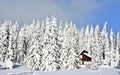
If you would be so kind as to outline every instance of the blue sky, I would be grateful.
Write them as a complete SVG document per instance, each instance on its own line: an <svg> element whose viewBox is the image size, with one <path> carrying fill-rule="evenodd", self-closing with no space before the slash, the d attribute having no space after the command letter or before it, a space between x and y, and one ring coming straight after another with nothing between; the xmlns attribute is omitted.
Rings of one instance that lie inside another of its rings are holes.
<svg viewBox="0 0 120 75"><path fill-rule="evenodd" d="M115 33L120 32L120 0L0 0L0 24L3 20L8 19L8 20L10 19L14 21L17 20L20 22L18 23L25 23L23 22L30 23L32 22L32 19L45 19L46 15L55 15L61 20L65 22L66 21L70 22L71 21L77 25L77 27L86 26L88 24L95 26L97 24L99 24L101 28L107 20L108 23L107 28L108 31L110 31L111 27Z"/></svg>

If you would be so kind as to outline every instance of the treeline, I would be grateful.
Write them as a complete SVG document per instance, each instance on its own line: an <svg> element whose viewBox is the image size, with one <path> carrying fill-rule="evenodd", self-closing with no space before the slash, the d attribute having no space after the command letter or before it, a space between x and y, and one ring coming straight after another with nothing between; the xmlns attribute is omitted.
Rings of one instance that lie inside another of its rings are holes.
<svg viewBox="0 0 120 75"><path fill-rule="evenodd" d="M107 22L105 24L102 31L99 30L99 25L98 25L94 28L91 26L87 25L87 26L88 27L79 29L80 31L76 28L76 25L72 23L73 22L63 24L58 22L56 17L52 16L53 17L47 17L45 20L41 21L37 20L36 23L33 19L33 23L28 25L29 24L24 24L19 30L19 26L17 22L15 23L10 22L12 21L6 21L2 24L0 26L0 62L5 63L7 63L7 59L8 60L14 63L21 63L27 66L31 69L33 70L48 71L55 71L63 69L77 69L81 67L82 63L82 61L80 59L80 53L84 50L88 51L88 54L92 56L92 62L93 64L102 65L104 64L110 66L117 66L119 65L120 45L119 34L118 32L117 37L112 30L111 28L110 36L108 36L106 29Z"/></svg>

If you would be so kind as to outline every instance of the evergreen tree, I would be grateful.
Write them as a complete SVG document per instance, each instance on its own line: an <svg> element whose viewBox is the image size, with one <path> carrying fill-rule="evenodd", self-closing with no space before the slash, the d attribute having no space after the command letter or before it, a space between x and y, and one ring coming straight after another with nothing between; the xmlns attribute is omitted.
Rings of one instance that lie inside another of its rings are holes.
<svg viewBox="0 0 120 75"><path fill-rule="evenodd" d="M18 53L19 53L17 59L18 62L20 63L24 63L25 56L27 55L28 44L27 37L27 33L28 35L27 30L27 25L25 24L21 29L19 32L18 38L17 43L18 41L18 47L17 45Z"/></svg>
<svg viewBox="0 0 120 75"><path fill-rule="evenodd" d="M66 21L63 31L63 36L62 34L63 38L62 49L61 55L62 57L61 58L63 62L63 66L62 67L63 69L67 69L68 65L67 67L68 55L68 46L67 46L69 38L68 40L67 30L68 32L68 25Z"/></svg>
<svg viewBox="0 0 120 75"><path fill-rule="evenodd" d="M119 38L119 32L117 33L116 44L116 52L115 65L113 66L117 67L115 66L119 66L120 56L119 58L120 55L119 54L120 46L119 48L120 42L120 38L119 40L120 36Z"/></svg>
<svg viewBox="0 0 120 75"><path fill-rule="evenodd" d="M17 58L17 45L18 31L18 26L17 22L11 26L9 33L9 45L8 50L11 52L13 53L9 55L11 56L13 61L16 62Z"/></svg>
<svg viewBox="0 0 120 75"><path fill-rule="evenodd" d="M11 41L10 34L10 30L12 25L11 21L6 21L2 24L1 29L1 34L2 32L1 36L2 34L1 38L0 47L1 45L0 49L1 48L0 56L1 56L0 60L3 64L1 65L3 65L7 68L12 68L13 67L13 63L12 61L13 57L13 50L9 49L11 48L10 44L11 46L11 42L10 39ZM9 65L8 62L11 63L12 63L11 65L10 63Z"/></svg>
<svg viewBox="0 0 120 75"><path fill-rule="evenodd" d="M41 68L41 64L42 58L41 60L42 56L42 46L41 41L42 43L41 39L42 37L41 36L42 34L40 32L40 24L35 25L37 24L31 24L33 25L32 28L32 33L33 35L31 37L30 46L28 50L29 50L25 58L25 61L24 62L30 69L35 70L40 70Z"/></svg>
<svg viewBox="0 0 120 75"><path fill-rule="evenodd" d="M44 56L43 54L43 59L42 63L43 65L42 70L47 71L55 71L61 69L61 65L62 63L60 59L61 54L61 50L60 49L59 51L60 47L58 36L60 36L58 34L57 21L55 20L57 20L54 16L51 18L51 22L49 18L46 18L46 28L45 26L46 30L45 28L44 41L43 40L44 43L43 48L43 52Z"/></svg>
<svg viewBox="0 0 120 75"><path fill-rule="evenodd" d="M110 53L111 55L110 60L110 64L111 66L115 66L115 61L116 63L115 59L116 55L115 45L114 47L115 44L115 40L114 33L111 28L110 37Z"/></svg>
<svg viewBox="0 0 120 75"><path fill-rule="evenodd" d="M101 64L101 53L102 55L101 50L101 41L100 37L99 26L97 25L94 32L94 41L93 54L93 63Z"/></svg>
<svg viewBox="0 0 120 75"><path fill-rule="evenodd" d="M84 50L88 51L90 54L90 49L89 51L90 45L90 41L89 32L90 34L89 29L89 25L87 25L85 33L84 41L85 43L84 42L84 47L85 49Z"/></svg>
<svg viewBox="0 0 120 75"><path fill-rule="evenodd" d="M106 30L106 28L107 22L105 22L103 29L101 33L102 39L102 52L103 50L102 56L103 60L103 64L109 65L110 58L110 54L109 41L108 34Z"/></svg>
<svg viewBox="0 0 120 75"><path fill-rule="evenodd" d="M90 54L91 56L93 52L94 40L94 28L91 26L93 25L91 25L89 37L89 42L90 46L89 51L90 49Z"/></svg>
<svg viewBox="0 0 120 75"><path fill-rule="evenodd" d="M79 33L79 46L80 54L84 49L84 35L85 37L84 33L84 29L83 26Z"/></svg>

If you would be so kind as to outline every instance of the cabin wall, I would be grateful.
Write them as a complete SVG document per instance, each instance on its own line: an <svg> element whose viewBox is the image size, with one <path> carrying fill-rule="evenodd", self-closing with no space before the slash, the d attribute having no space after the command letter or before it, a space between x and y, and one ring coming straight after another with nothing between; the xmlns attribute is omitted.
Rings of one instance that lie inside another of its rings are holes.
<svg viewBox="0 0 120 75"><path fill-rule="evenodd" d="M83 66L84 65L84 61L91 61L91 58L83 54L82 55L82 60L81 58L82 62Z"/></svg>

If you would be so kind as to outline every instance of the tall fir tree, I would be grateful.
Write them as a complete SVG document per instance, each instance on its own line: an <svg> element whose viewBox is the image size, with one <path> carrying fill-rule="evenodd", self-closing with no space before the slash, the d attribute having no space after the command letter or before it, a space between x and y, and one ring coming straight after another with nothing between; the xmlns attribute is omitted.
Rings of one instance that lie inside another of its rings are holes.
<svg viewBox="0 0 120 75"><path fill-rule="evenodd" d="M90 47L89 45L90 49L89 47L90 54L91 56L93 52L94 40L94 28L91 26L93 25L91 25L89 37L89 41Z"/></svg>
<svg viewBox="0 0 120 75"><path fill-rule="evenodd" d="M120 58L119 49L120 51L120 39L119 32L117 33L116 44L116 54L115 65L114 64L115 67L119 66Z"/></svg>
<svg viewBox="0 0 120 75"><path fill-rule="evenodd" d="M109 65L110 57L110 52L109 48L110 50L109 45L110 47L109 42L108 34L106 30L107 22L105 22L103 29L101 33L102 39L102 53L103 51L102 56L103 60L103 64Z"/></svg>
<svg viewBox="0 0 120 75"><path fill-rule="evenodd" d="M101 51L100 46L100 38L99 25L97 25L94 32L94 41L93 54L93 63L95 63L100 64L101 60L100 57L101 59L101 53L100 49Z"/></svg>
<svg viewBox="0 0 120 75"><path fill-rule="evenodd" d="M41 59L43 54L42 53L42 46L41 41L42 43L41 39L42 37L41 36L42 34L40 32L40 23L39 25L37 20L37 24L33 24L35 23L31 24L33 25L32 28L32 32L33 30L30 43L30 47L27 49L29 50L25 58L25 59L24 63L29 67L31 68L29 69L36 70L41 70L41 63L42 59Z"/></svg>
<svg viewBox="0 0 120 75"><path fill-rule="evenodd" d="M28 44L27 39L26 35L27 37L27 25L25 23L24 25L19 32L18 38L17 43L18 41L18 47L17 45L18 53L19 53L17 58L17 62L22 63L24 63L25 58L27 54Z"/></svg>
<svg viewBox="0 0 120 75"><path fill-rule="evenodd" d="M2 32L1 36L2 34L1 41L1 53L0 51L1 55L0 53L1 58L0 59L3 64L1 64L7 68L11 68L9 69L13 68L13 57L14 51L10 48L13 48L11 46L12 40L11 42L11 37L10 37L12 32L9 32L12 30L10 30L12 26L12 22L10 21L6 21L2 24L1 28L2 26L1 30Z"/></svg>
<svg viewBox="0 0 120 75"><path fill-rule="evenodd" d="M114 44L115 46L115 40L114 33L111 28L110 37L110 55L111 53L110 62L109 64L112 66L115 66L115 62L116 52L115 48Z"/></svg>
<svg viewBox="0 0 120 75"><path fill-rule="evenodd" d="M60 58L61 54L61 50L59 50L60 48L60 44L57 42L59 42L58 35L59 37L58 33L57 22L56 20L58 20L53 16L52 15L51 20L48 18L46 18L46 28L45 26L46 30L45 28L44 41L43 50L44 56L43 54L43 59L42 63L43 65L42 69L45 71L55 71L61 69L61 63L62 65Z"/></svg>
<svg viewBox="0 0 120 75"><path fill-rule="evenodd" d="M15 24L12 25L9 32L10 33L9 36L9 49L8 47L9 51L12 51L13 53L11 55L13 61L16 62L17 58L17 46L18 32L18 24L16 20Z"/></svg>

